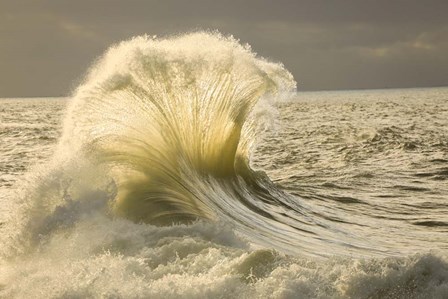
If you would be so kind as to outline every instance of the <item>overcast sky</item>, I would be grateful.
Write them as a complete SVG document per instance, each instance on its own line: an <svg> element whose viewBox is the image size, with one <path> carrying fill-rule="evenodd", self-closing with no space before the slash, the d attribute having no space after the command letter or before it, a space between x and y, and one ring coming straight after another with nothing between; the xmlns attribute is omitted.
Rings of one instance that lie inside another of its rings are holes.
<svg viewBox="0 0 448 299"><path fill-rule="evenodd" d="M0 0L0 97L39 96L52 96L69 95L83 77L89 65L113 43L138 35L145 34L162 36L202 29L216 29L225 34L231 34L245 43L249 43L258 54L274 61L280 61L291 71L298 83L299 90L319 90L373 88L448 86L448 0L442 0L378 0L374 1L364 0L270 0L79 0Z"/></svg>

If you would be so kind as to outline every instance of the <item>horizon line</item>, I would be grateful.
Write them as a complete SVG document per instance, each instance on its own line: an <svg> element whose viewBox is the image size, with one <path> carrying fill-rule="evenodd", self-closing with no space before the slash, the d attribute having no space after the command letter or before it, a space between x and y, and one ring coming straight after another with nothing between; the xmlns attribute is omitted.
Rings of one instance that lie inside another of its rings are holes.
<svg viewBox="0 0 448 299"><path fill-rule="evenodd" d="M390 87L368 88L363 88L341 89L312 89L306 90L308 89L301 90L300 88L295 90L297 92L328 92L351 91L365 91L384 90L388 90L411 89L421 89L444 88L448 88L448 85L443 85L439 86L428 86L406 87ZM68 98L73 95L55 95L21 96L1 96L0 94L0 99L13 99L32 98L36 99L43 98L41 99L48 98Z"/></svg>

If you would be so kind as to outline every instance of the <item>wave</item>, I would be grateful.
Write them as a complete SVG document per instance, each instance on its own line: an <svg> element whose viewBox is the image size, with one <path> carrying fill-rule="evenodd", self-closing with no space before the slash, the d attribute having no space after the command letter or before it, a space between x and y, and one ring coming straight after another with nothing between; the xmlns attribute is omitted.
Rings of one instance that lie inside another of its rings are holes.
<svg viewBox="0 0 448 299"><path fill-rule="evenodd" d="M79 152L99 164L106 165L118 186L118 193L113 205L114 213L138 221L153 223L168 224L203 218L215 218L210 201L215 201L209 179L237 182L237 175L248 180L250 150L256 133L254 117L251 113L260 98L292 90L295 86L292 76L280 65L260 59L233 39L204 33L197 33L168 40L154 40L147 37L136 38L113 47L92 70L86 82L78 90L69 109L60 151L72 155Z"/></svg>
<svg viewBox="0 0 448 299"><path fill-rule="evenodd" d="M236 221L241 224L241 231L265 230L265 234L271 236L278 222L265 205L278 202L276 196L282 192L275 189L265 174L250 168L250 154L257 136L262 131L268 112L263 107L295 90L296 84L292 76L282 65L257 57L247 45L243 46L232 37L226 37L216 33L198 32L167 39L156 39L145 36L134 38L111 47L90 70L85 81L74 93L65 117L63 133L53 160L31 185L25 196L34 198L23 203L25 214L16 223L30 239L58 226L54 219L64 218L58 213L74 212L76 206L89 206L99 198L108 204L103 210L112 217L123 217L130 220L158 225L170 225L174 223L190 223L199 219Z"/></svg>
<svg viewBox="0 0 448 299"><path fill-rule="evenodd" d="M298 196L288 194L274 184L264 172L251 168L251 154L258 139L270 125L273 105L294 93L296 84L291 74L280 64L258 57L248 45L241 45L234 38L222 36L218 33L198 32L165 39L157 39L146 36L137 37L113 46L92 66L83 83L79 86L70 100L63 124L63 132L53 159L39 171L31 172L24 188L24 193L16 198L19 212L13 213L5 236L14 242L8 241L1 251L31 251L39 242L62 229L68 229L92 213L155 225L189 224L199 220L226 223L252 243L291 254L304 254L313 256L346 255L364 257L400 254L394 241L363 238L363 224L340 216L332 210L327 212ZM339 198L329 195L323 199L357 206L366 202L350 197ZM332 251L316 249L330 247ZM369 212L370 205L364 206Z"/></svg>

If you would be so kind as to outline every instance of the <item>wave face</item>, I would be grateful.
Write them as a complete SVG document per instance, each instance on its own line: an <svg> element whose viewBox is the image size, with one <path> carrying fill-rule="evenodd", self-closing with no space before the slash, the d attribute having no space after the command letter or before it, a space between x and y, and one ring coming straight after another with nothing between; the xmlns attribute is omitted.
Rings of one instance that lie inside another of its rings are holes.
<svg viewBox="0 0 448 299"><path fill-rule="evenodd" d="M199 219L231 219L242 224L243 229L249 230L254 228L253 220L261 213L265 217L271 216L254 201L253 190L263 195L267 200L271 200L256 174L249 168L249 155L258 130L261 113L254 112L254 108L262 98L273 97L296 88L291 75L281 65L268 62L255 56L248 47L241 46L234 39L206 33L197 33L168 40L153 40L146 37L137 38L112 48L92 70L85 84L79 88L70 107L61 144L60 155L84 156L94 165L107 169L107 174L116 185L117 194L110 203L113 214L135 221L159 225L170 225L174 223L187 223Z"/></svg>
<svg viewBox="0 0 448 299"><path fill-rule="evenodd" d="M354 198L323 194L301 187L295 189L299 196L294 196L282 190L263 172L252 166L251 153L271 123L272 104L282 100L295 90L296 84L291 75L282 65L257 57L248 46L242 46L235 39L215 33L199 32L166 39L138 37L114 46L92 67L85 81L75 92L66 111L61 137L52 160L28 173L20 185L24 191L14 197L15 207L0 228L0 298L78 298L91 297L122 298L235 297L278 298L443 298L447 296L448 266L446 255L439 252L397 257L430 244L444 244L438 231L419 243L404 234L396 234L396 239L385 237L389 222L378 220L390 216L374 205ZM333 147L335 127L328 131L315 121L315 141L330 139L327 149L331 167L321 167L328 173L336 169ZM366 144L353 141L354 145L341 150L357 168L357 157L368 150ZM260 145L264 154L284 159L282 150L268 143ZM316 153L311 149L284 161L285 165L303 157L311 161ZM378 145L376 134L362 131L358 139ZM317 111L330 110L325 115L333 117L335 108L325 102ZM287 105L285 116L295 120L296 108ZM284 144L295 141L297 132L286 135ZM441 224L446 222L420 222L421 226ZM381 132L383 142L387 142L389 131ZM306 130L301 130L303 140L312 135ZM337 185L320 184L333 192ZM341 108L354 110L357 103Z"/></svg>
<svg viewBox="0 0 448 299"><path fill-rule="evenodd" d="M85 81L76 91L67 110L62 136L51 167L34 182L23 206L26 215L19 217L20 239L32 247L37 237L54 230L66 213L95 209L112 216L157 225L168 225L193 222L201 219L237 223L238 230L254 237L260 243L290 243L288 233L295 230L276 219L276 211L268 209L270 205L277 206L282 192L276 189L264 173L250 169L250 154L256 138L262 132L269 109L264 107L295 89L296 84L291 74L280 65L255 56L248 45L242 46L235 39L218 34L200 32L167 39L158 40L145 36L126 41L110 48L91 69ZM285 234L277 232L286 228Z"/></svg>
<svg viewBox="0 0 448 299"><path fill-rule="evenodd" d="M260 98L293 89L296 85L291 75L282 66L256 58L249 48L241 46L234 39L205 33L198 33L168 40L154 40L147 37L139 37L112 48L92 70L86 83L77 91L69 111L62 142L62 152L78 152L107 167L118 188L118 193L112 207L115 214L137 221L160 224L170 224L204 218L211 219L217 217L214 205L220 198L212 184L227 184L239 189L237 176L242 176L247 182L249 154L256 132L252 111Z"/></svg>

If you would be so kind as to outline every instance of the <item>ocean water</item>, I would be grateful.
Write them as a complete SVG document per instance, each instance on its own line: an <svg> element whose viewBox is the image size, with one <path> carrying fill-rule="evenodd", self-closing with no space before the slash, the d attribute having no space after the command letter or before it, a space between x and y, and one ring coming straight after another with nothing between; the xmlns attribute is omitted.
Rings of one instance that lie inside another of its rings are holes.
<svg viewBox="0 0 448 299"><path fill-rule="evenodd" d="M448 298L448 88L302 92L283 65L260 58L232 38L201 32L168 39L135 38L112 47L91 69L84 82L67 98L0 99L0 298Z"/></svg>

